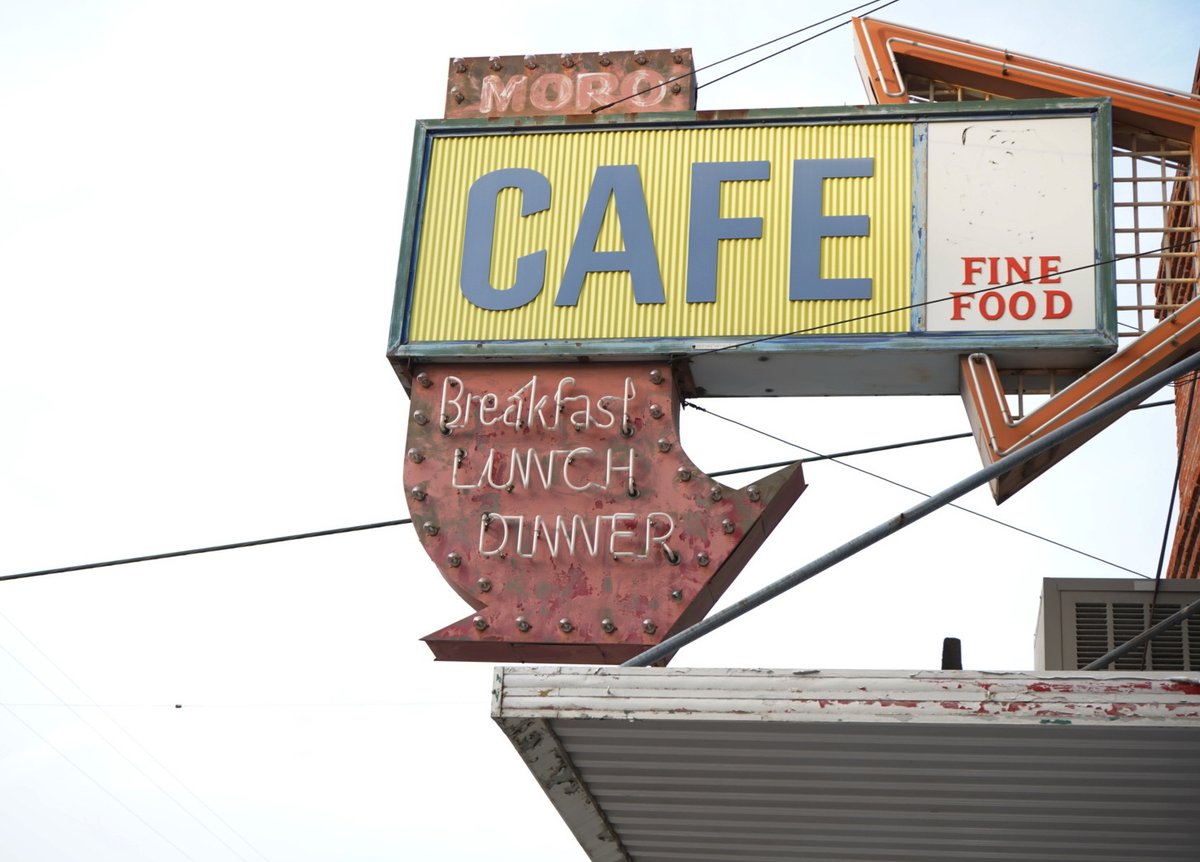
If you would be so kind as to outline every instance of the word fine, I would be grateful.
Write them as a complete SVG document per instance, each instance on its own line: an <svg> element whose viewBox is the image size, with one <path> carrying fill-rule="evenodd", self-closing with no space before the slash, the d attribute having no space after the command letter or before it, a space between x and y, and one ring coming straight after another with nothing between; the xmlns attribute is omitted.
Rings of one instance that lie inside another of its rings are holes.
<svg viewBox="0 0 1200 862"><path fill-rule="evenodd" d="M951 320L965 320L964 314L977 312L984 320L993 321L1007 317L1020 321L1030 320L1035 317L1040 320L1060 320L1070 316L1073 306L1070 294L1062 289L999 291L977 291L950 291L952 306ZM980 278L987 286L1008 287L1020 284L1061 284L1062 280L1060 274L1061 256L1042 256L1035 257L963 257L963 286L975 286Z"/></svg>
<svg viewBox="0 0 1200 862"><path fill-rule="evenodd" d="M667 302L639 165L601 165L596 168L555 298L555 306L577 306L587 274L597 272L628 272L637 304L659 304ZM547 250L543 249L517 257L513 284L493 285L490 280L496 246L511 245L496 240L521 229L519 224L497 224L497 198L504 189L517 189L521 195L521 219L552 209L552 182L543 174L530 168L506 168L488 172L474 181L468 191L460 282L461 294L477 307L497 311L513 310L534 301L545 287ZM792 177L789 300L871 299L871 278L820 278L822 237L869 237L870 227L868 215L824 215L823 182L832 178L873 178L874 158L796 159L789 165ZM763 217L721 217L721 188L724 183L772 181L772 164L764 159L755 161L699 162L691 165L687 251L686 302L716 303L718 246L721 241L763 239ZM618 215L623 251L596 251L596 247L610 202Z"/></svg>

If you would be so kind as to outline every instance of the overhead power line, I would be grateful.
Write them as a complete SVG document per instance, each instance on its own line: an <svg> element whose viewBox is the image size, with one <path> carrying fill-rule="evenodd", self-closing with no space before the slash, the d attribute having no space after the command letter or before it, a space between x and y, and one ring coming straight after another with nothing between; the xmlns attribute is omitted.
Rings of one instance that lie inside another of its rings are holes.
<svg viewBox="0 0 1200 862"><path fill-rule="evenodd" d="M222 551L231 550L368 530L411 523L411 518L394 520L262 539L126 558L102 562L76 565L8 575L0 575L0 581L4 581L107 567Z"/></svg>
<svg viewBox="0 0 1200 862"><path fill-rule="evenodd" d="M790 32L695 69L684 74L672 77L656 85L647 87L638 92L592 109L593 114L606 110L634 98L667 86L673 83L694 77L700 72L705 71L793 36L847 15L874 4L878 0L871 0ZM698 85L698 89L721 80L821 36L849 23L851 19L847 19L834 27L792 45L704 84ZM899 0L890 0L864 14L864 18L892 4Z"/></svg>
<svg viewBox="0 0 1200 862"><path fill-rule="evenodd" d="M932 495L860 467L840 460L835 456L824 456L810 449L766 431L688 402L689 406L720 419L789 446L809 453L815 457L811 460L831 460L835 463L928 499ZM1000 520L949 501L946 506L959 510L1039 540L1140 577L1149 579L1149 576L1124 566L1045 536Z"/></svg>
<svg viewBox="0 0 1200 862"><path fill-rule="evenodd" d="M692 352L688 356L694 358L735 349L769 341L781 339L900 312L909 311L951 301L955 297L949 296L898 306L822 323L783 333L757 337L734 343ZM1060 270L1058 274L1064 275L1116 264L1124 260L1130 260L1166 252L1179 251L1200 243L1200 239L1194 239L1146 251L1118 256L1105 260L1092 262L1071 268ZM971 296L1018 286L1033 284L1039 280L1040 276L998 285L990 285L970 291L954 292L959 296Z"/></svg>
<svg viewBox="0 0 1200 862"><path fill-rule="evenodd" d="M363 531L412 523L411 517L395 520L226 544L92 563L82 564L0 576L3 581L66 573L229 550ZM888 451L971 437L970 432L876 446L826 455L816 453L750 426L744 426L750 430L765 434L786 444L810 453L810 457L799 459L799 464ZM741 473L787 466L798 461L790 460L716 471L706 474L713 478ZM1174 404L1171 399L1139 405L1135 410ZM1025 531L977 512L971 513L1018 531ZM721 419L727 418L702 408L697 408ZM698 407L693 402L685 402L685 406ZM875 476L881 481L892 482L884 477ZM858 468L845 464L853 470Z"/></svg>

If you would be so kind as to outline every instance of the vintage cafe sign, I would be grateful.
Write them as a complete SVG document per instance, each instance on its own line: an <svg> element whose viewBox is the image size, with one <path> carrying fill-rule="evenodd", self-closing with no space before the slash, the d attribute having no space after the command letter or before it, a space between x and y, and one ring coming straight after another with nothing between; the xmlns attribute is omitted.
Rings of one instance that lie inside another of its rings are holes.
<svg viewBox="0 0 1200 862"><path fill-rule="evenodd" d="M688 359L694 390L712 395L957 393L957 356L982 349L1007 367L1086 369L1115 348L1111 267L1088 267L1112 256L1108 103L1097 100L1040 101L804 110L607 121L578 125L532 120L519 125L434 122L419 124L390 352L397 366L432 359L486 360L668 357Z"/></svg>
<svg viewBox="0 0 1200 862"><path fill-rule="evenodd" d="M426 553L473 612L424 638L440 659L606 663L622 662L704 616L806 487L798 464L738 490L705 476L679 445L678 412L685 395L957 393L959 355L983 350L1009 366L1083 370L1114 347L1110 274L1086 265L1110 256L1108 104L1095 101L801 111L572 124L558 119L487 123L452 121L419 125L389 354L411 394L404 482L414 525Z"/></svg>

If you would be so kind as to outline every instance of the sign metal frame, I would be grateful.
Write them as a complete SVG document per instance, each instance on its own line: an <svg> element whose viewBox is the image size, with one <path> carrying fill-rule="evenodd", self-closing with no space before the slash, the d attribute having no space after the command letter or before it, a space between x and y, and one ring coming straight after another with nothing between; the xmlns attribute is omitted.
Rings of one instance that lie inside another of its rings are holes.
<svg viewBox="0 0 1200 862"><path fill-rule="evenodd" d="M910 332L878 334L725 336L445 341L409 341L409 326L423 222L428 208L427 185L434 142L445 137L539 135L586 131L905 123L914 124L914 136L928 123L1086 116L1091 122L1093 227L1096 264L1113 258L1111 107L1108 99L1039 99L989 102L613 115L508 119L420 121L416 124L388 355L407 388L413 363L448 361L579 361L582 355L593 361L687 360L694 389L684 395L734 396L773 395L951 394L958 393L958 357L966 353L987 352L1005 369L1046 370L1067 381L1113 353L1117 349L1114 266L1097 266L1095 276L1095 328L1066 330L929 332L919 330L917 309L911 310ZM910 295L914 307L924 300L923 224L924 164L914 156L912 231L914 235Z"/></svg>

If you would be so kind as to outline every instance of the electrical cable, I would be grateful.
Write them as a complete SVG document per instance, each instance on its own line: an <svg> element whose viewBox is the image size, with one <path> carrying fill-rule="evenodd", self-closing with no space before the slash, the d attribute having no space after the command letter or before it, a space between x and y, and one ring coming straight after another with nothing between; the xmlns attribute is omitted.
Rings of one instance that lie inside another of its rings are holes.
<svg viewBox="0 0 1200 862"><path fill-rule="evenodd" d="M1148 612L1148 625L1153 626L1162 579L1171 525L1176 503L1192 413L1196 384L1196 374L1192 373L1190 380L1189 393L1178 448L1177 462L1171 487L1170 500L1164 526L1162 541L1154 581L1154 588ZM1147 639L1142 646L1140 664L1141 670L1145 672L1152 639Z"/></svg>
<svg viewBox="0 0 1200 862"><path fill-rule="evenodd" d="M850 23L854 19L847 20L807 38L766 56L705 83L697 86L697 90L723 80L731 76L782 54L797 47L836 30ZM900 1L898 0L889 0L869 11L862 17L866 17Z"/></svg>
<svg viewBox="0 0 1200 862"><path fill-rule="evenodd" d="M732 60L833 20L852 13L864 7L873 5L878 0L870 0L870 2L863 3L803 27L703 66L694 69L687 73L672 77L658 84L592 109L591 113L595 114L634 98L664 87L672 83L694 77L699 73L723 64ZM879 10L871 10L868 15Z"/></svg>
<svg viewBox="0 0 1200 862"><path fill-rule="evenodd" d="M1 581L72 572L205 553L243 548L413 523L410 517L396 520L264 539L128 558L96 563L84 564L0 576ZM826 455L811 453L810 457L798 460L801 464L918 446L970 437L971 431L955 434L898 443L881 445ZM787 466L797 462L789 460L721 470L707 473L712 478ZM1132 409L1137 410L1173 404L1172 399L1142 404ZM742 424L700 407L692 402L684 401L684 405L738 424ZM963 510L1021 532L1028 532L972 510ZM812 451L780 439L785 444L810 452ZM1054 544L1060 544L1044 537L1036 536ZM743 426L760 433L767 433L747 426ZM1149 577L1127 569L1140 577ZM1064 545L1059 546L1084 553ZM875 477L885 481L891 481L881 477Z"/></svg>
<svg viewBox="0 0 1200 862"><path fill-rule="evenodd" d="M128 813L149 830L173 848L182 856L192 862L198 862L194 858L143 818L111 790L103 785L64 752L43 735L10 707L4 704L0 704L5 710L15 718L46 745L113 800Z"/></svg>
<svg viewBox="0 0 1200 862"><path fill-rule="evenodd" d="M96 563L83 564L8 575L0 575L0 581L4 581L107 567L193 555L252 547L271 544L368 530L411 523L411 518L395 520L263 539L170 552L120 559Z"/></svg>
<svg viewBox="0 0 1200 862"><path fill-rule="evenodd" d="M1150 576L1044 536L954 503L946 503L947 506L976 516L993 523L1013 530L1126 572L1148 580ZM768 432L714 412L690 402L685 402L685 406L691 407L735 425L813 455L820 455L812 450ZM839 465L929 499L932 495L831 456L821 456L826 460L831 460Z"/></svg>
<svg viewBox="0 0 1200 862"><path fill-rule="evenodd" d="M165 773L169 776L207 811L263 860L267 860L266 856L205 802L165 766L102 706L98 703L68 674L55 662L8 617L0 610L0 617L16 632L89 702L78 706L91 706L96 708ZM178 807L239 859L245 862L245 858L177 798L156 781L122 751L113 741L90 722L74 705L69 703L1 643L0 648L44 688L103 740L115 752Z"/></svg>
<svg viewBox="0 0 1200 862"><path fill-rule="evenodd" d="M899 306L819 324L783 333L757 337L743 341L688 353L688 358L695 358L765 342L780 339L846 324L925 307L953 300L955 296L948 296ZM1143 257L1166 251L1179 250L1200 243L1200 239L1194 239L1185 242L1127 255L1121 255L1108 259L1058 271L1059 276L1115 264L1121 261ZM972 291L955 292L957 296L973 296L979 294L1037 282L1039 277L979 288Z"/></svg>
<svg viewBox="0 0 1200 862"><path fill-rule="evenodd" d="M972 437L972 432L961 433L921 439L894 444L888 444L823 455L816 455L796 460L779 461L738 468L731 468L705 473L711 478L784 467L797 463L804 464L865 454L870 454ZM1168 399L1139 405L1132 410L1138 410L1175 404L1174 400Z"/></svg>

